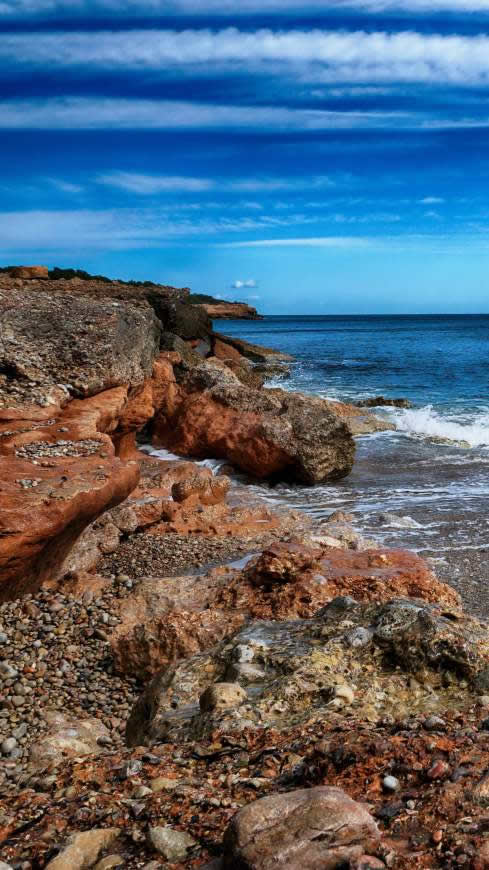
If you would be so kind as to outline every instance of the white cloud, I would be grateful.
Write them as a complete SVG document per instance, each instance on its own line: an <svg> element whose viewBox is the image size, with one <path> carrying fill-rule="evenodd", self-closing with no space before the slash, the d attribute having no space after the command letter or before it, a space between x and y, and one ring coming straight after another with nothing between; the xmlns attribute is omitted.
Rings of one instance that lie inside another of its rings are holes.
<svg viewBox="0 0 489 870"><path fill-rule="evenodd" d="M2 34L0 45L0 63L17 65L32 65L50 69L82 66L90 70L113 69L158 71L191 68L193 73L201 71L207 76L209 68L288 73L295 79L320 83L430 82L475 85L489 83L489 38L485 35L472 36L428 34L409 31L394 33L385 32L301 30L277 31L266 29L250 32L230 27L220 30L137 30L113 32L90 32L38 33L35 40L31 34Z"/></svg>
<svg viewBox="0 0 489 870"><path fill-rule="evenodd" d="M221 247L235 247L239 248L256 247L313 247L336 248L362 248L370 245L370 240L366 238L354 237L311 237L307 238L271 239L264 239L249 241L225 243Z"/></svg>
<svg viewBox="0 0 489 870"><path fill-rule="evenodd" d="M131 15L157 16L174 12L198 14L221 13L236 16L237 12L235 0L164 0L3 0L0 4L0 16L8 17L62 13L80 14L109 12L120 17ZM335 8L358 10L374 13L397 10L415 13L443 11L462 12L489 12L489 0L306 0L241 0L239 7L239 14L255 13L259 11L275 11L282 12L287 9L302 11L306 8L319 11L329 11Z"/></svg>
<svg viewBox="0 0 489 870"><path fill-rule="evenodd" d="M97 183L118 188L127 192L143 195L154 195L160 193L187 192L205 192L213 190L224 192L260 192L271 193L277 191L287 191L309 189L317 189L333 185L333 181L324 176L301 177L295 179L285 178L272 178L228 179L224 180L208 178L199 178L184 176L157 176L116 170L99 175L94 179ZM252 201L247 201L242 204L245 209L260 210L262 205Z"/></svg>
<svg viewBox="0 0 489 870"><path fill-rule="evenodd" d="M227 106L184 102L116 98L55 97L46 99L0 100L0 129L150 129L242 129L305 130L375 128L395 125L410 128L427 122L409 113L397 112L341 112L283 108L274 106L251 107L232 105ZM444 123L439 120L438 128Z"/></svg>
<svg viewBox="0 0 489 870"><path fill-rule="evenodd" d="M204 192L212 189L214 185L210 179L174 176L157 176L119 171L115 171L100 175L95 180L100 184L118 188L127 192L145 195L150 195L167 192Z"/></svg>
<svg viewBox="0 0 489 870"><path fill-rule="evenodd" d="M437 204L441 204L445 202L446 201L442 198L434 196L428 196L418 201L421 204L426 205Z"/></svg>
<svg viewBox="0 0 489 870"><path fill-rule="evenodd" d="M77 194L83 192L84 188L80 185L66 181L62 179L54 178L49 178L47 181L60 191L67 194Z"/></svg>
<svg viewBox="0 0 489 870"><path fill-rule="evenodd" d="M257 286L257 282L253 279L242 281L244 280L238 280L234 281L232 285L231 285L233 289L250 288L254 288ZM248 297L251 298L253 297Z"/></svg>
<svg viewBox="0 0 489 870"><path fill-rule="evenodd" d="M211 218L198 216L195 220L184 214L175 214L171 207L167 210L155 208L123 208L117 209L43 210L0 212L0 252L32 250L97 249L121 249L158 247L166 243L175 243L218 236L222 238L238 233L261 233L270 232L270 227L285 229L290 226L305 225L310 219L300 215L291 215L281 220L264 215Z"/></svg>

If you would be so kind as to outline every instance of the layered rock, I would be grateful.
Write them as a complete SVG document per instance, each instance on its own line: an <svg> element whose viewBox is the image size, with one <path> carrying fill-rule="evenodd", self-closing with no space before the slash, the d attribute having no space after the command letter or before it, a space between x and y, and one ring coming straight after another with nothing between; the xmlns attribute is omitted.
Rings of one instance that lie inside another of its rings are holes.
<svg viewBox="0 0 489 870"><path fill-rule="evenodd" d="M217 300L211 303L197 303L196 307L203 309L210 318L215 319L236 319L257 320L262 318L254 307L246 303L240 302L229 302Z"/></svg>
<svg viewBox="0 0 489 870"><path fill-rule="evenodd" d="M6 408L33 405L39 407L56 406L72 398L91 396L122 384L132 388L142 385L146 377L150 376L154 359L158 351L160 328L152 310L128 304L123 306L106 300L90 300L72 293L63 294L24 292L15 288L0 287L0 314L2 325L0 336L0 407Z"/></svg>
<svg viewBox="0 0 489 870"><path fill-rule="evenodd" d="M257 477L293 478L309 484L340 479L351 471L355 451L353 438L347 425L337 417L323 400L280 390L259 391L247 388L223 365L206 361L192 370L180 383L177 401L162 407L155 421L155 443L163 444L178 453L196 457L214 456L226 458L240 468Z"/></svg>

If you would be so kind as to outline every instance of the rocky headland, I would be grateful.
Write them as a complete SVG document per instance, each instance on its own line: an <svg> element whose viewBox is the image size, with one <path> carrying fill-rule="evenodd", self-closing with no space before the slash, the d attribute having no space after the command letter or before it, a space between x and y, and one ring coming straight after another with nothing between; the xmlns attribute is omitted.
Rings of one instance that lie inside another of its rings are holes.
<svg viewBox="0 0 489 870"><path fill-rule="evenodd" d="M251 495L246 480L292 481L308 486L344 478L354 468L356 435L367 436L388 426L369 410L382 396L361 407L331 402L265 385L269 378L285 380L293 361L285 355L216 333L207 310L192 303L187 289L58 275L37 266L0 272L0 870L144 868L201 868L220 870L427 868L489 868L489 633L486 625L463 611L457 592L436 578L431 565L413 553L378 547L339 510L320 525L293 511L277 512Z"/></svg>

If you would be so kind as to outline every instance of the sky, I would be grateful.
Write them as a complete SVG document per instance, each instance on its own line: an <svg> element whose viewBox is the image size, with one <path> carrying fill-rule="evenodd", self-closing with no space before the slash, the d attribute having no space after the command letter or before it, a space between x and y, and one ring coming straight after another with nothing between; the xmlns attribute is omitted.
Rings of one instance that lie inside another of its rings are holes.
<svg viewBox="0 0 489 870"><path fill-rule="evenodd" d="M124 279L154 280L252 304L264 313L489 313L489 0L177 0L0 0L0 266L18 263L80 268Z"/></svg>

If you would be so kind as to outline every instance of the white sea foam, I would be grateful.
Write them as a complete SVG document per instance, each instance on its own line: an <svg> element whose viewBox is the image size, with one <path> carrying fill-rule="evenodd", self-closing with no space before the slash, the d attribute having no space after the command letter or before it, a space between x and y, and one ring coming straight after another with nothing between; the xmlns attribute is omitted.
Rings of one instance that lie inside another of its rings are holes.
<svg viewBox="0 0 489 870"><path fill-rule="evenodd" d="M441 415L430 404L420 409L398 410L392 411L389 415L390 419L396 424L398 431L411 435L426 437L447 439L454 442L465 442L472 447L489 447L489 409L482 411L475 415Z"/></svg>
<svg viewBox="0 0 489 870"><path fill-rule="evenodd" d="M146 453L149 455L165 461L185 461L184 457L172 453L164 448L156 448L151 445L147 444L140 447L141 451ZM217 474L222 466L228 464L228 461L224 459L214 459L211 458L198 461L191 459L197 465L208 468L215 474Z"/></svg>

